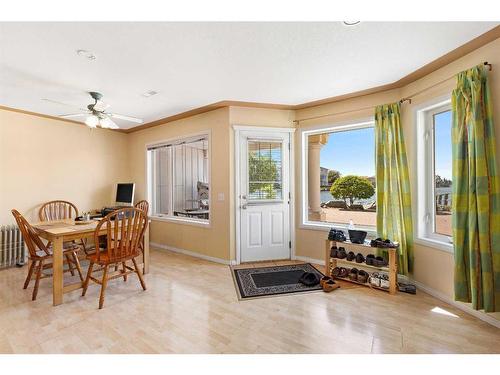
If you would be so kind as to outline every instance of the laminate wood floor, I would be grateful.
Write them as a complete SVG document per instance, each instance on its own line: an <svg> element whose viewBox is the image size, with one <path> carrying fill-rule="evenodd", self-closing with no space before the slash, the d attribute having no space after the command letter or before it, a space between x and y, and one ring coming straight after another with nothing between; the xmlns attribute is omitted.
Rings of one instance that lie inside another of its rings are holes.
<svg viewBox="0 0 500 375"><path fill-rule="evenodd" d="M400 293L395 296L346 283L343 287L329 294L320 292L238 301L229 267L178 254L151 250L151 272L146 277L148 290L143 292L136 277L131 275L126 283L119 279L111 281L108 286L104 310L98 310L98 285L92 283L85 298L78 291L65 295L65 303L57 307L52 306L50 279L42 280L37 301L31 302L32 285L26 290L21 289L28 268L0 270L0 353L496 353L500 352L500 330L434 298L420 291L416 296ZM245 266L261 266L266 264L260 263Z"/></svg>

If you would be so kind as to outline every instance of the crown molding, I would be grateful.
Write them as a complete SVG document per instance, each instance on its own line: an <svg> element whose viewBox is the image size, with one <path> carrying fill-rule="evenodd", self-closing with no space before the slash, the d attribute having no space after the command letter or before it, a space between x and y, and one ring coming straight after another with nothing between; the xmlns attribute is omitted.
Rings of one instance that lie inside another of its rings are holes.
<svg viewBox="0 0 500 375"><path fill-rule="evenodd" d="M37 117L65 122L73 124L83 125L87 126L82 122L80 122L55 116L38 113L11 107L4 106L0 105L0 110L2 110L19 113L27 115L35 116Z"/></svg>

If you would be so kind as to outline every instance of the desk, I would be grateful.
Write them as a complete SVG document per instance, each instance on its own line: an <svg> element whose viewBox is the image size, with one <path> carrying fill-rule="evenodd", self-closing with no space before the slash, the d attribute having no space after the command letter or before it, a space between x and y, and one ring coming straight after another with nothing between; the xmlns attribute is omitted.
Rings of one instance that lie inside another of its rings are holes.
<svg viewBox="0 0 500 375"><path fill-rule="evenodd" d="M83 283L79 282L64 286L63 283L63 242L94 237L94 232L98 223L97 220L91 223L83 225L75 225L73 218L65 220L39 222L31 224L35 229L40 237L48 241L52 242L53 260L53 305L56 306L63 303L63 294L82 288ZM142 256L143 266L143 274L149 273L149 224L144 235L144 251ZM99 234L105 235L107 230L104 225L100 230Z"/></svg>

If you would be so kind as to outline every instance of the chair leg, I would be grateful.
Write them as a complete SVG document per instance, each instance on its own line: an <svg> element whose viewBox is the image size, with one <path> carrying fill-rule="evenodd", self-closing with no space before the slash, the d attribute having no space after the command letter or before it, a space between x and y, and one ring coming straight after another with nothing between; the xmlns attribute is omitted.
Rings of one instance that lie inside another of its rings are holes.
<svg viewBox="0 0 500 375"><path fill-rule="evenodd" d="M37 295L39 286L39 284L43 268L43 260L42 258L39 262L35 284L32 296L32 301L36 300Z"/></svg>
<svg viewBox="0 0 500 375"><path fill-rule="evenodd" d="M74 270L73 264L71 263L73 263L71 259L69 254L65 254L65 256L68 266L70 272L73 277L75 275Z"/></svg>
<svg viewBox="0 0 500 375"><path fill-rule="evenodd" d="M124 282L128 281L127 280L127 273L126 273L127 271L125 262L122 262L122 266L124 275L123 276Z"/></svg>
<svg viewBox="0 0 500 375"><path fill-rule="evenodd" d="M33 273L33 272L35 268L36 261L31 261L31 263L29 268L28 275L27 276L24 284L23 289L27 289L28 286L31 280Z"/></svg>
<svg viewBox="0 0 500 375"><path fill-rule="evenodd" d="M85 279L82 292L82 296L85 296L88 286L92 272L92 271L94 264L93 262L90 262L87 273L86 279Z"/></svg>
<svg viewBox="0 0 500 375"><path fill-rule="evenodd" d="M72 253L74 261L77 271L79 275L80 280L82 281L84 280L83 277L81 268L77 253L75 252Z"/></svg>
<svg viewBox="0 0 500 375"><path fill-rule="evenodd" d="M86 255L88 255L88 254L85 243L85 239L81 239L80 244L81 245L83 250Z"/></svg>
<svg viewBox="0 0 500 375"><path fill-rule="evenodd" d="M104 305L105 291L107 284L107 278L108 266L107 264L104 268L102 280L100 296L99 301L99 309L102 309L103 305Z"/></svg>
<svg viewBox="0 0 500 375"><path fill-rule="evenodd" d="M142 276L142 274L137 265L135 258L132 258L132 261L134 265L135 271L137 274L139 278L141 285L144 291L145 289L146 291L146 286Z"/></svg>

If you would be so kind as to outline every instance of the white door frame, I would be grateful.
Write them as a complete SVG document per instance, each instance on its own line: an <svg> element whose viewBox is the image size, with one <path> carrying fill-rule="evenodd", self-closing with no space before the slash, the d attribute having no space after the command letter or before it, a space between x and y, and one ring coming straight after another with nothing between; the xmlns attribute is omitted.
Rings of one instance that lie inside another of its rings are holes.
<svg viewBox="0 0 500 375"><path fill-rule="evenodd" d="M241 191L240 180L240 167L241 157L240 140L242 131L253 131L261 133L269 133L269 135L277 133L286 133L290 134L289 171L290 201L289 212L290 234L291 247L290 252L290 258L295 260L295 175L294 171L295 161L295 128L262 127L256 126L233 125L234 135L234 179L235 193L234 197L235 217L235 233L236 239L235 243L236 249L236 264L240 264L241 260L241 222L240 217L241 213L240 200Z"/></svg>

